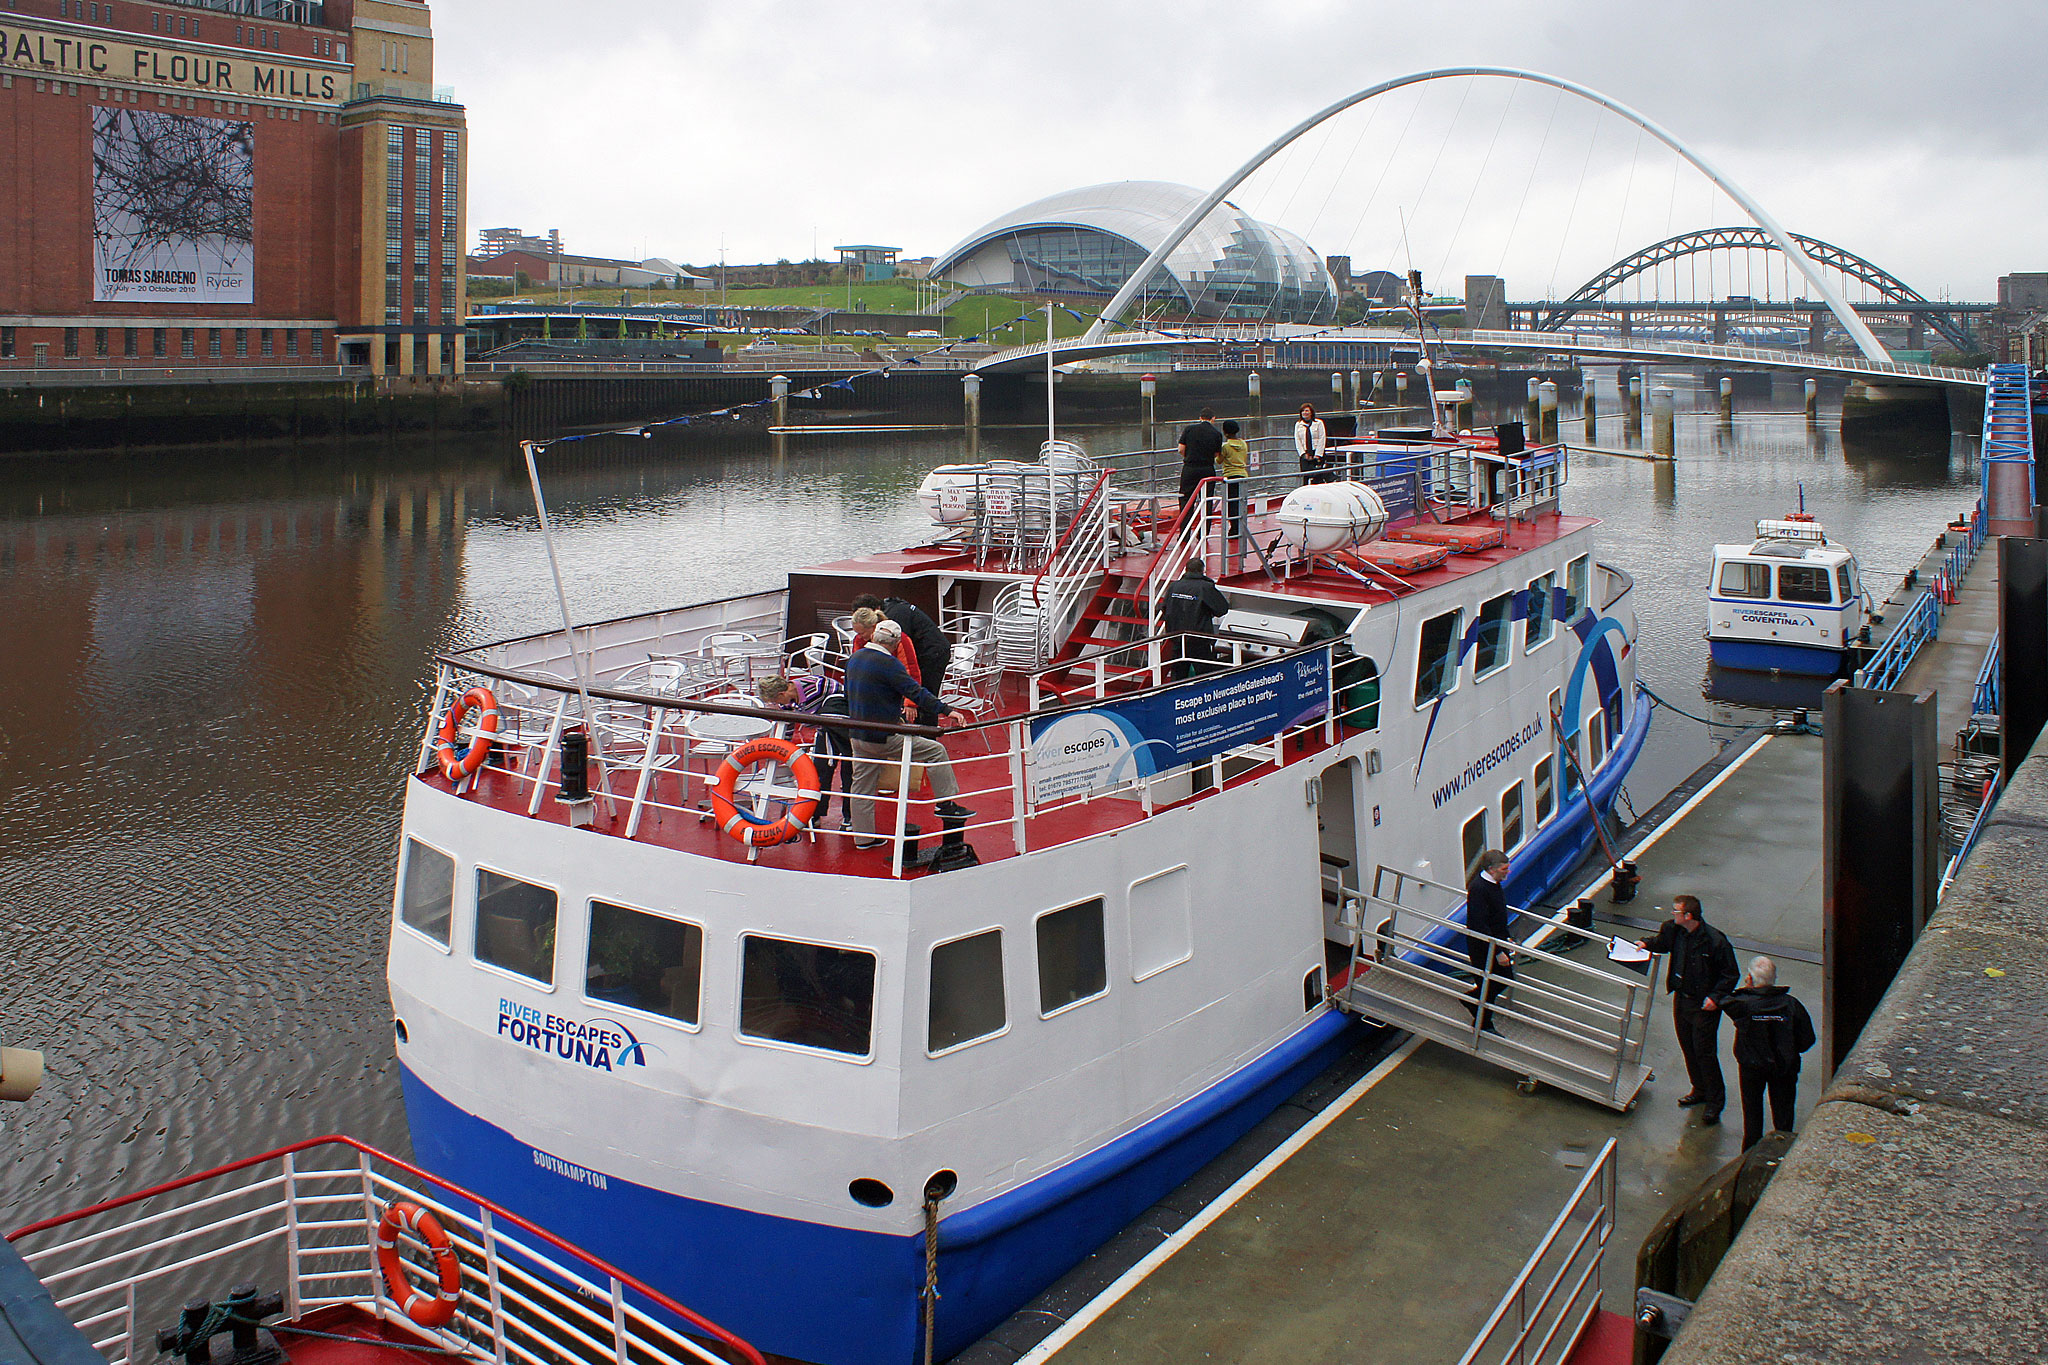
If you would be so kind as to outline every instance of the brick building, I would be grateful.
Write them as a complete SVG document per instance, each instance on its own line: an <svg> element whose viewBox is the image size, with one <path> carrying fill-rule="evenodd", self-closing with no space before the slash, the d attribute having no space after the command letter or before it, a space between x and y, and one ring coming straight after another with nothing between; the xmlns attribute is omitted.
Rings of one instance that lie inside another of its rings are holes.
<svg viewBox="0 0 2048 1365"><path fill-rule="evenodd" d="M462 108L433 86L431 18L423 0L0 0L0 369L353 365L381 374L461 372L467 136Z"/></svg>

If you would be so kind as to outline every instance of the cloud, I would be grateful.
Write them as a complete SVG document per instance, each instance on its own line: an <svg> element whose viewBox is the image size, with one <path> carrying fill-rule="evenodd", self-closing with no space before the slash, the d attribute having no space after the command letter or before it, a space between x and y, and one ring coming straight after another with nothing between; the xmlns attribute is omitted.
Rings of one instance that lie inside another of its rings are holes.
<svg viewBox="0 0 2048 1365"><path fill-rule="evenodd" d="M1931 293L1988 298L1996 274L2041 266L2027 224L2044 178L2032 141L2047 102L2030 67L2048 34L2048 9L2008 2L1949 16L1900 2L1795 7L1750 3L1474 3L1392 8L1314 0L1262 3L1043 0L1027 8L913 0L882 6L791 0L737 5L678 0L568 12L554 0L443 0L434 7L439 81L455 83L472 120L471 223L562 228L571 250L708 262L803 258L844 241L887 241L914 255L936 253L998 213L1058 189L1113 179L1163 179L1210 187L1285 128L1345 94L1410 70L1477 63L1533 67L1587 83L1662 123L1741 183L1790 227L1858 251ZM1238 203L1306 235L1319 249L1385 264L1400 241L1397 210L1414 209L1408 250L1449 275L1505 269L1514 296L1566 290L1676 216L1649 210L1652 184L1706 227L1713 194L1614 118L1558 108L1547 93L1472 80L1344 117L1247 185Z"/></svg>

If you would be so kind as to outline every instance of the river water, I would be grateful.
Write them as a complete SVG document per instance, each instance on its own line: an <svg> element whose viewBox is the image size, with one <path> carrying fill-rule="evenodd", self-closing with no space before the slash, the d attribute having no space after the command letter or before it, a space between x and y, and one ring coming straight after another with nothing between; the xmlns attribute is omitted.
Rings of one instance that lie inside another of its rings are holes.
<svg viewBox="0 0 2048 1365"><path fill-rule="evenodd" d="M518 451L495 443L398 451L379 445L250 455L226 450L125 460L16 461L0 468L0 1042L46 1051L49 1077L30 1103L0 1108L0 1229L307 1135L342 1130L402 1154L407 1148L382 970L402 783L416 756L434 652L551 627L559 618ZM927 538L912 493L928 467L962 457L957 433L791 437L684 430L652 440L606 439L556 447L543 466L573 607L580 618L606 618L769 586L791 565ZM1710 413L1680 418L1679 458L1669 466L1593 454L1574 458L1566 507L1605 519L1599 555L1637 576L1645 680L1688 710L1700 707L1706 547L1791 508L1797 495L1861 556L1872 589L1883 589L1976 494L1976 441L1922 426L1844 442L1833 416L1809 433L1793 386L1722 428ZM1634 807L1644 809L1713 752L1705 729L1665 712L1628 786ZM1038 432L990 431L982 454L1029 458ZM1067 430L1103 452L1135 446L1136 430ZM1606 421L1600 443L1622 444L1620 423Z"/></svg>

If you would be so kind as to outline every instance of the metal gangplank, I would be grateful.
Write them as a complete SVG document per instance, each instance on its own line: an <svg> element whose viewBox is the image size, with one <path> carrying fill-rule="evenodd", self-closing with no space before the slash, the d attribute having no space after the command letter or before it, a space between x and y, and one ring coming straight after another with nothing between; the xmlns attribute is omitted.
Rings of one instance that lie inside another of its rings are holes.
<svg viewBox="0 0 2048 1365"><path fill-rule="evenodd" d="M1542 1082L1624 1112L1632 1107L1653 1072L1641 1060L1657 989L1655 968L1642 976L1606 962L1607 937L1511 906L1511 911L1541 923L1540 945L1473 934L1450 915L1464 903L1464 890L1383 865L1376 867L1371 893L1346 899L1340 919L1351 945L1351 970L1334 999L1343 1009L1399 1027L1521 1075L1525 1089ZM1472 969L1466 956L1467 939L1475 937L1513 954L1515 980L1487 1009L1495 1031L1482 1031L1476 1005L1495 983L1495 952L1487 952L1484 972ZM1598 961L1579 961L1564 952L1577 948ZM1377 929L1363 928L1375 916Z"/></svg>

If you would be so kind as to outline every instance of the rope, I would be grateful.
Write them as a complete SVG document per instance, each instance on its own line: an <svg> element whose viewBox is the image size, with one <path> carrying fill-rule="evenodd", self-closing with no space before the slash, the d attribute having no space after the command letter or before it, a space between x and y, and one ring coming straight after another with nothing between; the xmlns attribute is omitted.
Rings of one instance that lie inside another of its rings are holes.
<svg viewBox="0 0 2048 1365"><path fill-rule="evenodd" d="M1697 716L1670 702L1638 679L1637 684L1645 694L1649 696L1657 704L1695 722L1710 726L1720 725L1725 727L1726 723L1711 720Z"/></svg>
<svg viewBox="0 0 2048 1365"><path fill-rule="evenodd" d="M286 1324L261 1324L235 1315L230 1321L253 1326L265 1326L274 1333L284 1332L307 1337L423 1353L457 1356L469 1355L475 1349L472 1345L461 1348L442 1347L352 1336L315 1330Z"/></svg>
<svg viewBox="0 0 2048 1365"><path fill-rule="evenodd" d="M923 1365L932 1365L934 1354L935 1308L940 1295L938 1287L938 1209L943 1196L928 1185L923 1202L925 1274L920 1296L923 1302Z"/></svg>

